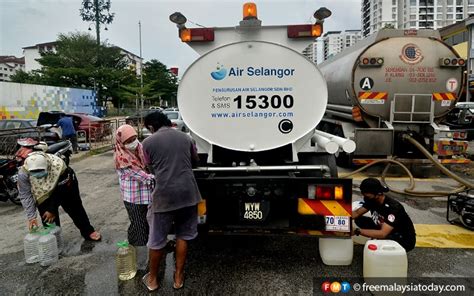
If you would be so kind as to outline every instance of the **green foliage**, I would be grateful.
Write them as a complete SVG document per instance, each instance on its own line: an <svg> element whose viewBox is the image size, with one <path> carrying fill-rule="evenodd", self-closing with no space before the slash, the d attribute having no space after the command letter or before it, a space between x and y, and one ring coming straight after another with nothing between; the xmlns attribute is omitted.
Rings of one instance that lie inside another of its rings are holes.
<svg viewBox="0 0 474 296"><path fill-rule="evenodd" d="M382 29L395 29L395 28L394 24L388 23L386 23Z"/></svg>
<svg viewBox="0 0 474 296"><path fill-rule="evenodd" d="M167 67L156 59L152 59L152 60L144 64L143 72L144 76L144 96L152 102L152 104L156 104L160 98L171 103L176 100L177 89L178 85L177 77L173 74L168 71Z"/></svg>
<svg viewBox="0 0 474 296"><path fill-rule="evenodd" d="M75 32L77 33L59 34L57 43L56 51L43 52L38 60L42 67L41 69L30 73L19 71L11 78L13 82L24 83L41 84L64 87L86 88L98 90L100 97L100 101L111 98L115 107L126 105L135 107L135 101L141 97L140 80L135 71L129 68L129 63L119 48L104 43L97 47L95 38L86 33ZM143 89L143 96L146 101L154 105L158 105L160 99L172 102L176 101L177 83L177 78L167 70L166 66L157 60L152 60L144 64L143 73L144 84Z"/></svg>

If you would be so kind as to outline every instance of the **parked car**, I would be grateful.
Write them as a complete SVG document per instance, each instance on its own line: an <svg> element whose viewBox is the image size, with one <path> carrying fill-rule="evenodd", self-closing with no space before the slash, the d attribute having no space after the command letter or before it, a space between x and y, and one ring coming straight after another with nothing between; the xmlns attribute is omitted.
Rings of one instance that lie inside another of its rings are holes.
<svg viewBox="0 0 474 296"><path fill-rule="evenodd" d="M147 110L143 110L134 114L134 115L127 116L125 119L127 124L134 126L138 126L138 125L146 115L147 115L154 112L160 112L160 110L153 109L149 109Z"/></svg>
<svg viewBox="0 0 474 296"><path fill-rule="evenodd" d="M449 126L452 130L467 131L467 140L474 140L474 102L462 102L456 104L455 108L452 109L447 115L444 121L445 124Z"/></svg>
<svg viewBox="0 0 474 296"><path fill-rule="evenodd" d="M167 108L163 111L179 111L179 108L175 107L169 107L171 108Z"/></svg>
<svg viewBox="0 0 474 296"><path fill-rule="evenodd" d="M173 127L181 131L186 132L188 131L188 129L185 124L183 120L179 111L164 111L163 113L171 120L172 126Z"/></svg>
<svg viewBox="0 0 474 296"><path fill-rule="evenodd" d="M180 112L176 111L163 111L163 112L170 120L172 124L172 127L183 132L188 132L189 130L185 124L181 116ZM151 132L145 127L144 126L141 130L141 138L143 139L151 135Z"/></svg>
<svg viewBox="0 0 474 296"><path fill-rule="evenodd" d="M57 124L61 116L61 115L70 116L72 117L74 126L79 135L78 137L78 141L85 141L90 139L94 140L102 138L106 136L110 133L110 127L107 121L95 116L83 113L67 113L55 111L51 111L49 112L40 112L38 119L38 124ZM82 138L79 136L84 135Z"/></svg>
<svg viewBox="0 0 474 296"><path fill-rule="evenodd" d="M459 102L454 105L458 108L467 108L471 111L470 112L474 114L474 102Z"/></svg>

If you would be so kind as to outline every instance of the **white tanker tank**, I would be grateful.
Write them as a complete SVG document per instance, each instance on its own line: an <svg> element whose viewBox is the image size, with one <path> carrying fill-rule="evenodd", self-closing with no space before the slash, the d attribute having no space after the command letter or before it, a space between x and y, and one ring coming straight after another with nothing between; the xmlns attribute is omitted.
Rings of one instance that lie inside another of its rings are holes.
<svg viewBox="0 0 474 296"><path fill-rule="evenodd" d="M188 68L181 81L178 92L178 104L183 117L193 136L202 139L210 145L217 146L233 151L256 152L276 149L313 135L315 128L323 117L327 102L327 92L326 83L321 73L314 64L293 49L274 43L263 41L240 41L219 47L204 54Z"/></svg>
<svg viewBox="0 0 474 296"><path fill-rule="evenodd" d="M339 150L349 150L354 148L352 141L317 131L316 127L322 119L327 106L327 84L318 67L300 53L310 43L323 32L321 23L297 25L262 26L256 15L256 5L248 2L244 6L244 18L237 27L185 29L184 23L186 19L178 12L169 17L178 24L181 39L194 49L200 56L184 73L178 88L178 107L196 145L201 161L200 166L193 171L204 201L199 207L200 215L205 214L204 222L209 231L216 233L270 234L275 233L334 236L340 239L327 241L330 248L341 246L347 249L340 264L349 264L352 257L352 245L350 227L352 196L352 179L338 179L334 155ZM333 264L324 248L319 249L324 262ZM317 15L328 15L328 9L321 9Z"/></svg>
<svg viewBox="0 0 474 296"><path fill-rule="evenodd" d="M353 138L358 146L353 157L367 159L387 156L412 157L417 158L420 154L411 146L400 142L400 135L405 132L410 132L432 152L442 157L462 153L465 149L465 141L454 141L449 148L439 141L453 140L448 129L438 124L455 105L462 93L464 82L463 74L465 62L450 46L441 41L439 32L431 30L403 30L385 29L359 42L354 46L318 65L327 81L329 94L327 109L324 122L318 127L322 130L342 136ZM384 145L372 145L375 138Z"/></svg>

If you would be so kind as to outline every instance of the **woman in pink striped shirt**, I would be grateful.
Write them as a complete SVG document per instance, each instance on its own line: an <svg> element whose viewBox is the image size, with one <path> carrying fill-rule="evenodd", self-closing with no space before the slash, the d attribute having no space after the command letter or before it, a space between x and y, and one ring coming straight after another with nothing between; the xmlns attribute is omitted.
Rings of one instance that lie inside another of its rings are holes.
<svg viewBox="0 0 474 296"><path fill-rule="evenodd" d="M154 184L154 175L146 173L143 149L141 144L137 138L137 134L134 128L129 125L122 125L117 129L115 137L115 151L114 155L116 170L119 176L119 181L122 198L130 220L130 225L128 229L128 240L131 245L138 246L145 246L148 240L149 227L146 216L148 209L148 205L151 203Z"/></svg>

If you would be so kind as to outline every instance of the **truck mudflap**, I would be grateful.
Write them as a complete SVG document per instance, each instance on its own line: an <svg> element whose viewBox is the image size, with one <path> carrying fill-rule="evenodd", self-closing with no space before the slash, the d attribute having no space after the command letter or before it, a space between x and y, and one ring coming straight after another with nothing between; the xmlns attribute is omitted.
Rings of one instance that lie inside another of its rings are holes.
<svg viewBox="0 0 474 296"><path fill-rule="evenodd" d="M350 237L351 229L352 179L325 178L313 177L298 177L296 173L285 175L270 175L264 174L229 176L219 176L215 174L209 174L205 175L197 174L196 178L203 200L198 206L199 223L204 225L210 234L254 234L258 235L275 234L304 235Z"/></svg>

